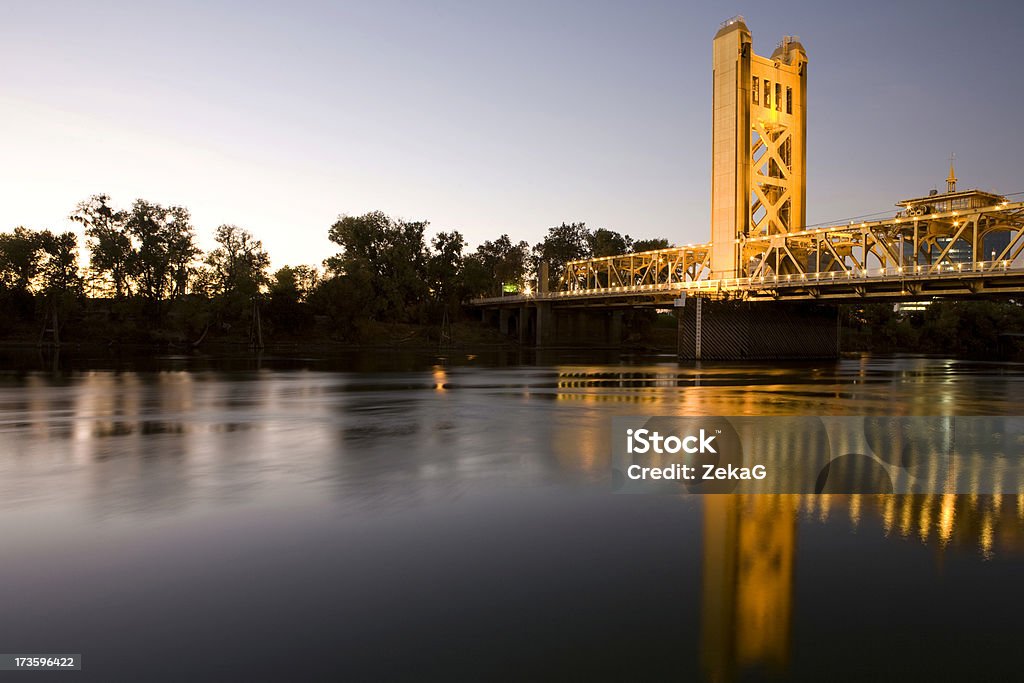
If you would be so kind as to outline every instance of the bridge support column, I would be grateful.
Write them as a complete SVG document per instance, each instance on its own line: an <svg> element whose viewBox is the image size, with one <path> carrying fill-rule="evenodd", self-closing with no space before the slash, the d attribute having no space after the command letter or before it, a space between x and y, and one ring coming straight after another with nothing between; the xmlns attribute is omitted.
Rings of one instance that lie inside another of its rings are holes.
<svg viewBox="0 0 1024 683"><path fill-rule="evenodd" d="M702 301L699 308L695 299L690 299L678 313L678 355L681 360L754 360L820 358L836 358L839 352L838 311L837 306L799 302L772 302Z"/></svg>
<svg viewBox="0 0 1024 683"><path fill-rule="evenodd" d="M556 338L555 321L555 316L550 303L538 302L536 306L536 346L540 348L549 347Z"/></svg>
<svg viewBox="0 0 1024 683"><path fill-rule="evenodd" d="M624 312L621 310L614 310L609 313L608 328L608 344L613 347L621 346L622 338L623 320Z"/></svg>
<svg viewBox="0 0 1024 683"><path fill-rule="evenodd" d="M510 310L503 308L499 310L499 332L504 335L509 335L509 323L512 313Z"/></svg>

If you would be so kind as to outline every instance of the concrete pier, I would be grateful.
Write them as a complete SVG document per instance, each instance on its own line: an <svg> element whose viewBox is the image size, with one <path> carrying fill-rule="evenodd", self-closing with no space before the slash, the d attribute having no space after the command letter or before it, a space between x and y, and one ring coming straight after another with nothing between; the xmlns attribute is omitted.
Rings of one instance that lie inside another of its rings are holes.
<svg viewBox="0 0 1024 683"><path fill-rule="evenodd" d="M677 310L678 322L678 355L681 360L750 360L824 358L836 358L839 353L838 307L834 305L798 302L756 303L692 298Z"/></svg>

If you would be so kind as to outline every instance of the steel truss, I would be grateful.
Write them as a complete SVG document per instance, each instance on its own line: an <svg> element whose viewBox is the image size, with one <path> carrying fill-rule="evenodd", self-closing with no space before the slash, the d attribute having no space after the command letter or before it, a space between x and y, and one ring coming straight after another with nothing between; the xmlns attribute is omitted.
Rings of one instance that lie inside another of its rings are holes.
<svg viewBox="0 0 1024 683"><path fill-rule="evenodd" d="M888 279L905 277L919 283L931 276L946 276L957 271L972 275L1003 274L1022 269L1014 264L1024 250L1024 203L1002 203L985 208L908 217L902 216L871 222L741 238L737 240L744 260L742 277L711 281L710 244L694 245L568 262L557 289L547 295L556 298L610 294L633 291L680 290L713 291L739 297L762 292L766 283L780 284L814 282L818 286L875 278ZM998 232L1008 232L1007 242L994 257L986 259L982 253L985 237Z"/></svg>
<svg viewBox="0 0 1024 683"><path fill-rule="evenodd" d="M867 274L898 274L904 269L912 269L916 272L947 272L951 268L970 266L974 269L1000 271L1014 262L1024 249L1024 203L1004 203L963 212L950 211L922 216L900 217L839 227L829 227L782 234L743 238L739 240L745 276L755 278L766 276L803 275L834 272L859 276ZM985 237L1000 232L1008 233L1007 244L987 259L983 251Z"/></svg>
<svg viewBox="0 0 1024 683"><path fill-rule="evenodd" d="M645 287L653 286L670 288L684 283L706 279L710 274L710 245L687 245L687 246L581 260L568 263L559 281L558 290L567 291L601 290L616 287Z"/></svg>

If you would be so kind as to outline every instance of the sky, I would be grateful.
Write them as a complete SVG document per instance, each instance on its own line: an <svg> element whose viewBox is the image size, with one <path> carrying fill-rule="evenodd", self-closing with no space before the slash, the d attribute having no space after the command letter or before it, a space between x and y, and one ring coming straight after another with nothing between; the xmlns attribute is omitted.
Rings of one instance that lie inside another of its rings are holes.
<svg viewBox="0 0 1024 683"><path fill-rule="evenodd" d="M1024 191L1020 114L1024 109L1019 36L1024 28L1024 3L796 2L722 3L489 0L293 2L69 2L0 0L0 230L25 227L82 231L66 218L77 202L105 192L121 207L139 198L190 208L201 248L209 249L218 224L237 224L261 238L276 265L319 262L338 250L326 237L336 217L380 210L399 218L430 221L429 233L459 229L472 247L503 234L535 244L550 226L575 220L639 237L666 237L676 245L709 240L711 132L711 41L721 21L742 13L752 33L755 53L768 55L783 35L798 35L808 52L808 224L827 222L893 209L893 202L944 187L950 153L956 153L960 185L1007 193Z"/></svg>

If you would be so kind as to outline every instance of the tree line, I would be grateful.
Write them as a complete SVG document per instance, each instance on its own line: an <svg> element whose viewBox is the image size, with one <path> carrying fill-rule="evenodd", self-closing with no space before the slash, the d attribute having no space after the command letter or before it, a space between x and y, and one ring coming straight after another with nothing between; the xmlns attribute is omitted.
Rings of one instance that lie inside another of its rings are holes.
<svg viewBox="0 0 1024 683"><path fill-rule="evenodd" d="M89 336L149 339L159 330L173 328L186 337L242 329L257 309L272 329L285 333L306 333L321 319L333 336L354 340L373 322L436 324L446 315L456 318L469 298L499 294L509 286L519 288L535 280L542 261L549 263L550 286L554 287L567 262L575 259L668 247L668 240L638 240L608 229L592 230L579 221L549 228L543 240L532 246L503 234L470 252L460 231L441 231L427 238L428 222L397 219L378 211L359 216L341 215L328 230L328 237L340 250L317 264L286 265L271 273L269 254L255 234L237 225L223 224L214 231L215 248L205 253L198 248L190 212L184 207L138 199L128 208L117 208L107 194L97 194L76 205L69 218L84 227L85 245L79 245L75 233L19 228L0 234L0 313L9 323L36 324L52 315L78 320ZM89 249L88 266L79 267L79 246Z"/></svg>

